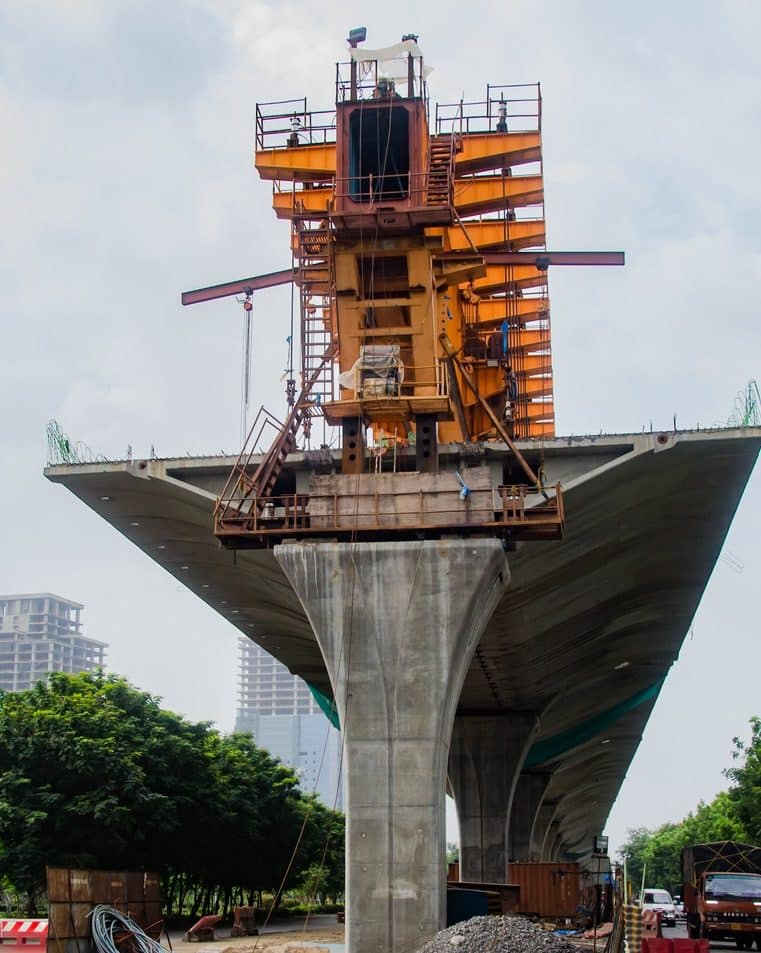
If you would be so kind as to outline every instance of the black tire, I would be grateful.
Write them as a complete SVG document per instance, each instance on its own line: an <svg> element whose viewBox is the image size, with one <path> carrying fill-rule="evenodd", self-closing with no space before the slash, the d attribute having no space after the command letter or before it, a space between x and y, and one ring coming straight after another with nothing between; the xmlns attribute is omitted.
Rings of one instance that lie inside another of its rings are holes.
<svg viewBox="0 0 761 953"><path fill-rule="evenodd" d="M759 953L761 953L761 932L760 934L756 934L755 941L756 939L756 948Z"/></svg>

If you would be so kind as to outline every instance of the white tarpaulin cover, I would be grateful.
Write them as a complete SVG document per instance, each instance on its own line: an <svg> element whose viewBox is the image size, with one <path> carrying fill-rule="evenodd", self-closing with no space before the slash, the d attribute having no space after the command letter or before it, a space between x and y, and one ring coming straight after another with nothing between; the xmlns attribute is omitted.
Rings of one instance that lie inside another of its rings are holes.
<svg viewBox="0 0 761 953"><path fill-rule="evenodd" d="M414 40L406 40L388 47L374 50L357 48L350 48L349 52L352 60L359 64L365 76L370 73L373 64L377 62L377 76L402 82L407 80L408 56L422 59L422 52ZM432 68L424 65L423 74L426 79Z"/></svg>
<svg viewBox="0 0 761 953"><path fill-rule="evenodd" d="M374 378L379 381L384 381L393 377L398 385L402 383L404 376L404 366L400 357L400 344L390 345L368 345L360 348L360 356L350 369L340 374L339 379L340 386L357 392L362 389L366 378Z"/></svg>

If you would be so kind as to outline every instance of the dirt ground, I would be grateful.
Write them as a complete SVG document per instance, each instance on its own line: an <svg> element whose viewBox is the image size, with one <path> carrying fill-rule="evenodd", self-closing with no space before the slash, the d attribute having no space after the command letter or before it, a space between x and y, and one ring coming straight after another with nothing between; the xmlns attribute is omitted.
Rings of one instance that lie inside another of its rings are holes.
<svg viewBox="0 0 761 953"><path fill-rule="evenodd" d="M173 953L257 953L262 950L266 950L270 953L301 953L315 944L344 943L344 926L336 922L335 917L320 916L305 925L303 921L280 921L260 928L260 935L256 937L229 937L229 929L217 930L217 937L214 941L196 942L187 942L180 936L171 936ZM162 946L167 947L166 937L162 939Z"/></svg>
<svg viewBox="0 0 761 953"><path fill-rule="evenodd" d="M223 938L212 943L188 943L183 941L171 943L175 953L225 953L257 953L265 949L270 953L312 953L317 950L324 953L320 946L329 943L344 943L344 930L312 930L262 934L258 937Z"/></svg>

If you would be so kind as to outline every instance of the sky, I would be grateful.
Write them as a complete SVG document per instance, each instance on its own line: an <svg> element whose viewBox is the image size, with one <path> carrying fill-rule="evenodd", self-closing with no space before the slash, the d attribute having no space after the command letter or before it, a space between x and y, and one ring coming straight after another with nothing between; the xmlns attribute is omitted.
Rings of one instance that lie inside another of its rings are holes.
<svg viewBox="0 0 761 953"><path fill-rule="evenodd" d="M232 729L236 703L236 631L63 489L44 480L46 423L56 418L70 437L109 457L192 454L236 451L240 445L242 310L233 300L182 309L180 291L288 266L288 228L271 212L269 184L259 181L251 161L255 103L308 96L311 108L329 108L333 100L334 61L344 58L347 29L366 24L369 47L389 45L406 32L419 33L433 101L482 100L487 83L542 82L547 243L554 250L626 250L625 269L555 269L550 276L557 433L639 432L641 428L725 424L743 387L761 372L761 332L757 314L761 258L759 154L761 150L761 5L754 1L615 4L596 0L354 4L241 0L5 0L0 6L0 404L4 452L0 476L0 592L51 591L85 604L84 634L110 643L109 666L189 717ZM757 589L761 579L761 472L756 468L678 661L669 676L607 824L613 845L619 845L630 828L678 819L724 786L734 735L748 735L747 720L760 712ZM255 295L253 345L254 404L282 409L290 295L282 288Z"/></svg>

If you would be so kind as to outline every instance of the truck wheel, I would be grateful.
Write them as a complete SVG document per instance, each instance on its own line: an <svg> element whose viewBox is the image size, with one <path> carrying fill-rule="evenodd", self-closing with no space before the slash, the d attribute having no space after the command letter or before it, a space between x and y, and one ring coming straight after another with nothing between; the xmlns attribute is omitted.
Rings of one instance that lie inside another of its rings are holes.
<svg viewBox="0 0 761 953"><path fill-rule="evenodd" d="M756 934L756 948L759 953L761 953L761 934Z"/></svg>

